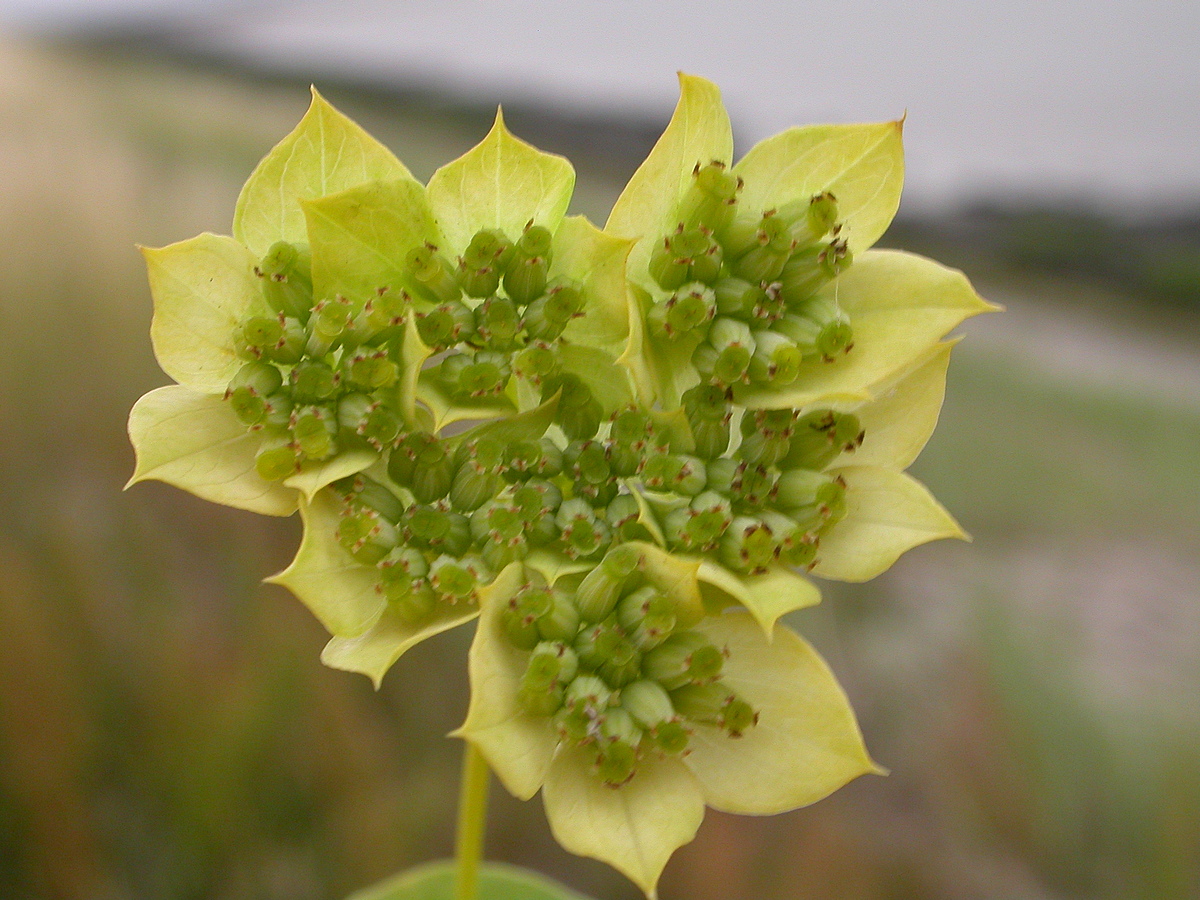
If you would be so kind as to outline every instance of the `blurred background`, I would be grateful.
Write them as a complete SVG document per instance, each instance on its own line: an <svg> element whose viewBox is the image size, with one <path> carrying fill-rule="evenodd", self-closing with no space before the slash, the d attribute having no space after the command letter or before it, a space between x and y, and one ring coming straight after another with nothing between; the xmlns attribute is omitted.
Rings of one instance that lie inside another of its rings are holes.
<svg viewBox="0 0 1200 900"><path fill-rule="evenodd" d="M892 119L907 111L908 182L900 217L884 241L961 267L1006 313L969 322L953 363L942 426L915 468L975 539L918 548L873 584L828 587L826 603L789 620L823 652L849 691L874 756L892 775L861 779L817 806L765 820L709 814L695 842L678 852L663 879L663 900L918 900L1183 900L1200 896L1200 145L1200 11L1172 2L839 3L515 2L0 0L0 439L0 897L26 900L334 900L397 870L451 852L460 747L443 737L464 714L466 628L422 645L401 660L377 694L365 678L321 668L322 629L288 593L259 581L287 564L299 525L224 509L154 482L120 492L132 468L125 416L138 395L167 381L150 354L148 287L134 244L163 245L205 230L227 233L238 188L256 162L304 113L310 82L392 148L422 178L481 139L499 101L515 133L572 159L580 175L575 208L599 221L671 114L679 67L717 80L727 97L741 149L793 123ZM542 870L601 900L634 900L636 890L605 866L568 856L550 840L539 802L521 804L495 790L489 855Z"/></svg>

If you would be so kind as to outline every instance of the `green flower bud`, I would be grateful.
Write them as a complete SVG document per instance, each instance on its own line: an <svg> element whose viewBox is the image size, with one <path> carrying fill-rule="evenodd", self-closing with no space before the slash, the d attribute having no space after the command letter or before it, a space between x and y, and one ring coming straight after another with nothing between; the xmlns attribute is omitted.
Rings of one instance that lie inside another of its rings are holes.
<svg viewBox="0 0 1200 900"><path fill-rule="evenodd" d="M835 196L828 191L814 196L808 200L796 200L782 206L777 210L777 215L788 224L791 236L800 246L813 245L835 228L838 214L838 205Z"/></svg>
<svg viewBox="0 0 1200 900"><path fill-rule="evenodd" d="M291 420L291 414L294 408L291 398L285 389L268 396L263 406L264 416L259 425L279 430L286 430Z"/></svg>
<svg viewBox="0 0 1200 900"><path fill-rule="evenodd" d="M370 445L378 450L391 445L399 435L400 425L399 417L382 403L363 393L345 394L339 401L337 408L337 419L340 427L362 438Z"/></svg>
<svg viewBox="0 0 1200 900"><path fill-rule="evenodd" d="M276 241L253 272L261 279L264 299L274 312L305 321L312 306L311 257L307 246Z"/></svg>
<svg viewBox="0 0 1200 900"><path fill-rule="evenodd" d="M499 229L486 229L476 233L458 263L457 277L465 293L473 297L488 297L495 293L513 254L513 245Z"/></svg>
<svg viewBox="0 0 1200 900"><path fill-rule="evenodd" d="M268 416L268 397L278 391L282 385L282 375L276 367L260 361L252 361L241 368L231 381L225 395L238 418L247 425L261 424Z"/></svg>
<svg viewBox="0 0 1200 900"><path fill-rule="evenodd" d="M353 330L362 336L361 344L375 345L401 336L407 301L411 298L403 292L394 292L385 287L379 289L374 296L365 303L363 310L355 320Z"/></svg>
<svg viewBox="0 0 1200 900"><path fill-rule="evenodd" d="M547 711L540 711L541 715L552 715L559 708L566 686L574 679L578 669L578 661L573 649L560 642L543 641L536 645L532 652L525 671L522 676L519 688L523 695L550 694L557 693L557 703Z"/></svg>
<svg viewBox="0 0 1200 900"><path fill-rule="evenodd" d="M720 161L714 161L703 166L697 165L693 172L693 179L680 204L679 217L685 228L690 229L703 226L712 231L718 232L727 227L736 210L737 196L742 187L741 179L732 173Z"/></svg>
<svg viewBox="0 0 1200 900"><path fill-rule="evenodd" d="M535 618L524 615L516 608L515 599L501 610L501 623L507 637L513 646L521 650L532 651L541 641Z"/></svg>
<svg viewBox="0 0 1200 900"><path fill-rule="evenodd" d="M282 432L280 433L268 433L256 453L255 468L260 477L267 481L280 481L294 474L300 469L301 458L290 433Z"/></svg>
<svg viewBox="0 0 1200 900"><path fill-rule="evenodd" d="M759 519L743 516L735 517L723 536L719 546L719 554L722 564L735 571L754 573L762 572L775 560L777 552L776 540L769 527Z"/></svg>
<svg viewBox="0 0 1200 900"><path fill-rule="evenodd" d="M752 333L747 324L728 317L718 317L714 321L708 335L708 341L698 345L691 360L701 375L714 381L720 385L729 385L745 380L755 346Z"/></svg>
<svg viewBox="0 0 1200 900"><path fill-rule="evenodd" d="M526 380L535 385L541 385L544 379L558 372L560 367L557 355L544 343L539 342L523 349L514 357L513 370L517 376Z"/></svg>
<svg viewBox="0 0 1200 900"><path fill-rule="evenodd" d="M449 492L455 473L452 456L442 442L436 440L425 445L415 456L407 485L419 503L430 503L445 496Z"/></svg>
<svg viewBox="0 0 1200 900"><path fill-rule="evenodd" d="M716 280L713 286L717 315L748 319L754 317L755 311L765 299L765 293L760 286L739 278L727 277Z"/></svg>
<svg viewBox="0 0 1200 900"><path fill-rule="evenodd" d="M678 712L692 721L716 726L728 732L731 737L739 737L758 722L758 713L721 682L700 685L692 684L671 691L670 698Z"/></svg>
<svg viewBox="0 0 1200 900"><path fill-rule="evenodd" d="M390 606L406 624L417 625L429 619L437 608L438 600L437 596L427 581L423 579L416 579L404 590L384 588Z"/></svg>
<svg viewBox="0 0 1200 900"><path fill-rule="evenodd" d="M284 330L283 317L252 317L241 324L240 328L242 341L245 345L251 358L261 358L268 355L271 350L284 338Z"/></svg>
<svg viewBox="0 0 1200 900"><path fill-rule="evenodd" d="M443 554L435 559L430 565L428 579L435 593L448 602L453 603L467 600L473 596L478 583L478 573L459 559Z"/></svg>
<svg viewBox="0 0 1200 900"><path fill-rule="evenodd" d="M649 732L661 723L676 719L676 712L667 691L656 681L641 679L628 684L621 690L620 707L629 714L637 725Z"/></svg>
<svg viewBox="0 0 1200 900"><path fill-rule="evenodd" d="M607 548L611 542L611 531L606 522L601 520L588 520L578 517L573 519L565 526L559 524L560 536L564 551L568 557L574 559L591 557ZM556 518L556 524L561 518L561 508L560 516Z"/></svg>
<svg viewBox="0 0 1200 900"><path fill-rule="evenodd" d="M584 576L575 593L575 603L584 621L594 623L606 619L614 609L624 584L626 576L613 574L602 565L598 565Z"/></svg>
<svg viewBox="0 0 1200 900"><path fill-rule="evenodd" d="M451 527L451 522L448 512L433 506L414 504L405 510L401 522L405 539L421 546L431 547L443 545Z"/></svg>
<svg viewBox="0 0 1200 900"><path fill-rule="evenodd" d="M491 569L498 571L512 563L525 559L529 552L529 542L526 535L520 535L506 541L489 541L483 544L481 551L483 559Z"/></svg>
<svg viewBox="0 0 1200 900"><path fill-rule="evenodd" d="M466 511L476 510L486 502L496 496L503 487L504 481L500 475L484 471L470 464L464 464L458 470L454 477L449 493L450 504L456 509Z"/></svg>
<svg viewBox="0 0 1200 900"><path fill-rule="evenodd" d="M584 626L576 636L573 646L582 664L590 668L600 670L607 683L618 686L625 682L622 678L631 673L636 674L640 656L638 649L629 639L616 621L614 616L601 622ZM577 595L577 605L581 604Z"/></svg>
<svg viewBox="0 0 1200 900"><path fill-rule="evenodd" d="M347 339L353 336L356 313L349 300L341 295L331 300L322 300L315 305L307 324L306 352L313 357L322 356L343 343L353 343Z"/></svg>
<svg viewBox="0 0 1200 900"><path fill-rule="evenodd" d="M262 357L281 365L294 365L304 357L308 338L304 327L298 319L280 317L277 321L280 327L279 336L272 345L266 347L259 353L254 353L255 358Z"/></svg>
<svg viewBox="0 0 1200 900"><path fill-rule="evenodd" d="M399 366L388 357L387 351L359 351L347 357L343 362L345 378L351 385L367 391L372 391L390 387L395 384L399 377Z"/></svg>
<svg viewBox="0 0 1200 900"><path fill-rule="evenodd" d="M478 336L477 340L485 346L496 351L507 351L517 346L517 336L522 327L521 318L514 301L499 297L491 297L475 309L475 329Z"/></svg>
<svg viewBox="0 0 1200 900"><path fill-rule="evenodd" d="M642 668L646 678L657 682L668 690L674 690L686 684L708 682L719 676L724 660L724 653L709 642L705 636L696 631L677 631L669 636L663 643L645 653L642 659Z"/></svg>
<svg viewBox="0 0 1200 900"><path fill-rule="evenodd" d="M652 333L672 339L705 327L716 314L716 300L713 290L700 282L694 281L680 287L664 302L652 308L648 320Z"/></svg>
<svg viewBox="0 0 1200 900"><path fill-rule="evenodd" d="M677 509L668 514L664 522L664 531L672 543L686 550L704 551L715 549L721 537L732 522L733 517L729 500L710 489L695 497L690 506Z"/></svg>
<svg viewBox="0 0 1200 900"><path fill-rule="evenodd" d="M571 596L561 589L551 589L551 605L549 610L537 618L538 631L544 640L573 643L578 634L581 623L580 613Z"/></svg>
<svg viewBox="0 0 1200 900"><path fill-rule="evenodd" d="M626 526L637 523L640 511L637 501L631 494L618 494L608 505L605 512L605 519L614 531L621 533Z"/></svg>
<svg viewBox="0 0 1200 900"><path fill-rule="evenodd" d="M749 366L749 374L752 381L770 386L784 386L792 383L798 376L803 354L794 342L782 334L767 330L754 331L756 347Z"/></svg>
<svg viewBox="0 0 1200 900"><path fill-rule="evenodd" d="M377 564L384 582L399 581L410 584L424 578L428 575L429 565L424 555L414 548L402 545L395 548Z"/></svg>
<svg viewBox="0 0 1200 900"><path fill-rule="evenodd" d="M789 306L802 303L815 295L819 290L852 264L852 254L844 240L836 239L828 244L803 247L792 254L778 275L781 295Z"/></svg>
<svg viewBox="0 0 1200 900"><path fill-rule="evenodd" d="M518 304L528 304L545 292L551 259L552 235L546 228L530 223L515 245L512 259L503 277L504 288L510 298Z"/></svg>
<svg viewBox="0 0 1200 900"><path fill-rule="evenodd" d="M551 482L539 478L530 480L513 491L511 500L520 512L523 519L527 523L544 514L557 514L562 503L562 494L559 488Z"/></svg>
<svg viewBox="0 0 1200 900"><path fill-rule="evenodd" d="M334 398L340 391L341 376L332 367L318 360L303 360L292 369L289 377L293 395L297 401L307 403L316 403Z"/></svg>
<svg viewBox="0 0 1200 900"><path fill-rule="evenodd" d="M617 605L616 614L618 622L637 648L645 652L659 645L671 635L677 623L673 602L652 585L645 585L622 598Z"/></svg>
<svg viewBox="0 0 1200 900"><path fill-rule="evenodd" d="M390 478L399 485L406 486L410 483L418 455L429 446L437 443L438 439L429 433L421 431L415 431L406 433L400 437L388 460L388 473Z"/></svg>
<svg viewBox="0 0 1200 900"><path fill-rule="evenodd" d="M338 427L336 413L326 407L312 405L294 408L290 417L290 428L297 446L305 458L316 461L324 460L336 454L338 450L336 435Z"/></svg>
<svg viewBox="0 0 1200 900"><path fill-rule="evenodd" d="M754 431L744 438L738 450L738 456L747 462L755 465L770 466L774 465L786 456L790 447L790 441L788 437L761 431Z"/></svg>
<svg viewBox="0 0 1200 900"><path fill-rule="evenodd" d="M731 260L730 268L734 275L754 284L773 281L779 276L794 248L795 243L789 231L788 223L769 210L760 220L752 236L746 233L743 227L736 222L722 235L727 260Z"/></svg>
<svg viewBox="0 0 1200 900"><path fill-rule="evenodd" d="M409 250L404 263L412 278L412 284L423 298L435 304L457 301L461 298L461 290L456 280L454 270L446 259L438 253L435 245L427 243Z"/></svg>
<svg viewBox="0 0 1200 900"><path fill-rule="evenodd" d="M378 512L393 523L398 523L404 514L405 507L402 501L386 486L361 473L334 483L334 487L343 491L347 500L359 505L365 506Z"/></svg>
<svg viewBox="0 0 1200 900"><path fill-rule="evenodd" d="M612 690L599 676L582 674L576 677L565 690L563 707L555 717L555 721L562 735L572 741L581 742L594 739L599 736L599 719L604 714L612 699Z"/></svg>
<svg viewBox="0 0 1200 900"><path fill-rule="evenodd" d="M417 314L416 321L418 332L423 342L435 351L444 349L460 342L473 339L475 335L475 313L464 304L456 300L442 302L429 311Z"/></svg>
<svg viewBox="0 0 1200 900"><path fill-rule="evenodd" d="M358 561L367 565L374 565L386 558L398 544L400 537L394 525L385 518L376 510L361 506L356 508L350 507L344 513L337 526L337 537L340 544Z"/></svg>
<svg viewBox="0 0 1200 900"><path fill-rule="evenodd" d="M784 468L802 468L816 471L824 468L843 452L851 452L861 444L864 434L857 417L850 413L841 413L829 410L818 410L809 413L800 418L795 425L788 454L779 464Z"/></svg>

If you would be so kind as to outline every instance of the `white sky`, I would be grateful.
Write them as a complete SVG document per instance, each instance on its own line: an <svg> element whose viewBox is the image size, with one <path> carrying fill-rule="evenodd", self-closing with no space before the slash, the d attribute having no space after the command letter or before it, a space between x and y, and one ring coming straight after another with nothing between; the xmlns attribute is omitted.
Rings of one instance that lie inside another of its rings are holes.
<svg viewBox="0 0 1200 900"><path fill-rule="evenodd" d="M477 0L286 0L250 3L155 0L0 0L0 16L100 15L116 8L174 23L187 42L314 78L330 73L431 84L480 102L533 100L564 107L637 109L666 120L676 96L675 69L711 77L723 89L741 149L793 123L892 119L907 110L908 205L919 206L1008 191L1079 195L1107 204L1200 203L1200 3L1108 0L1033 0L873 3L862 0L810 3L758 0L724 3L689 0L532 0L496 2Z"/></svg>

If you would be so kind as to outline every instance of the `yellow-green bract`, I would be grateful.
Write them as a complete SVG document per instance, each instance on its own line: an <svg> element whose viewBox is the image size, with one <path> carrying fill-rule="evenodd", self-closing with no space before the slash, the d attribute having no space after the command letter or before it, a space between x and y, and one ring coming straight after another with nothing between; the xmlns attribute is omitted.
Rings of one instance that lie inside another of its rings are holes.
<svg viewBox="0 0 1200 900"><path fill-rule="evenodd" d="M604 229L567 214L575 179L570 163L512 137L500 116L482 142L421 185L391 153L316 94L305 118L255 169L238 200L231 236L207 235L144 253L154 300L152 343L163 370L177 382L140 398L129 419L138 464L131 482L160 479L213 501L276 516L301 511L305 535L292 564L272 580L293 590L331 632L324 662L380 680L400 655L426 637L481 616L470 655L471 707L459 736L475 744L515 796L542 794L554 834L567 849L612 863L653 897L663 865L697 830L705 808L764 815L815 802L859 774L874 771L846 698L821 658L778 618L821 600L807 573L847 582L872 579L915 545L964 533L922 485L904 473L937 425L955 326L988 309L961 274L912 254L871 249L896 213L902 182L901 122L795 128L762 142L735 164L730 122L713 83L681 74L681 100L664 134L618 198Z"/></svg>

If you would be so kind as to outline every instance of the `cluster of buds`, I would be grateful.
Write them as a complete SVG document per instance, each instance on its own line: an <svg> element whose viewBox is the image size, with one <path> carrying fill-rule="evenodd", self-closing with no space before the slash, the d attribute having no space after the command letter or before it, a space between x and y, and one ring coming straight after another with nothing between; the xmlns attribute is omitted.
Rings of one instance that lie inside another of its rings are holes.
<svg viewBox="0 0 1200 900"><path fill-rule="evenodd" d="M641 569L641 556L634 544L613 547L589 572L550 585L530 569L526 583L512 597L501 614L505 635L513 647L527 655L517 698L528 715L551 718L561 741L591 753L598 778L614 788L628 782L648 755L678 757L686 753L697 725L713 725L738 738L758 721L756 711L720 680L726 653L680 619L679 607Z"/></svg>
<svg viewBox="0 0 1200 900"><path fill-rule="evenodd" d="M853 336L852 325L835 303L818 292L851 264L852 255L840 232L837 199L828 191L766 211L741 210L738 200L743 182L718 161L695 167L692 180L678 207L676 228L653 247L648 272L661 292L646 315L651 340L677 341L687 335L699 338L690 360L705 382L723 386L743 383L784 387L797 379L802 361L809 359L831 360L851 347Z"/></svg>

